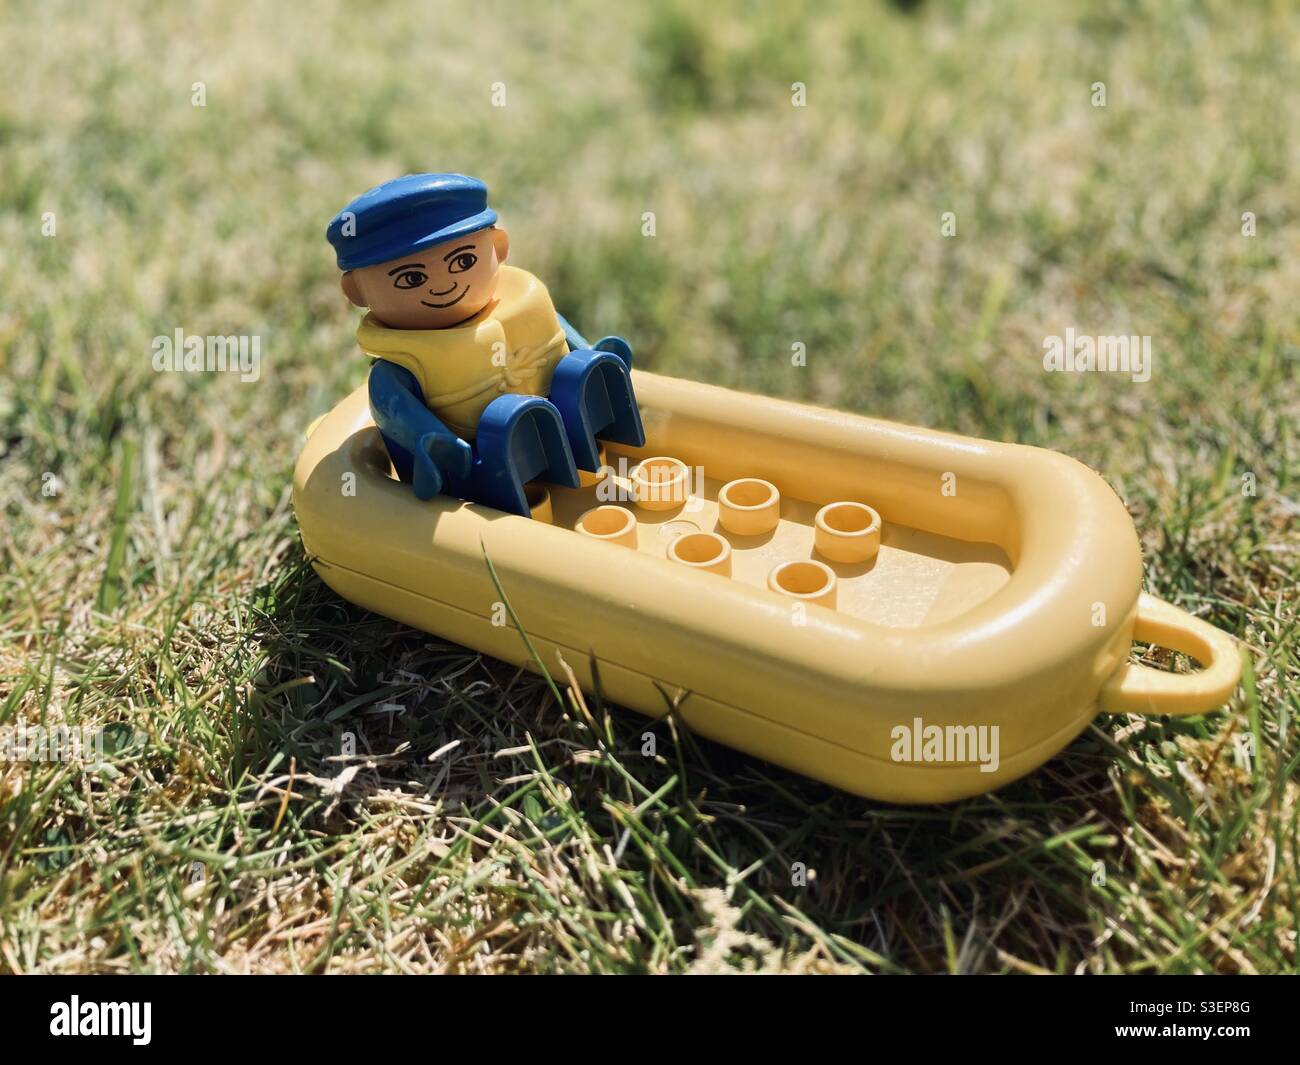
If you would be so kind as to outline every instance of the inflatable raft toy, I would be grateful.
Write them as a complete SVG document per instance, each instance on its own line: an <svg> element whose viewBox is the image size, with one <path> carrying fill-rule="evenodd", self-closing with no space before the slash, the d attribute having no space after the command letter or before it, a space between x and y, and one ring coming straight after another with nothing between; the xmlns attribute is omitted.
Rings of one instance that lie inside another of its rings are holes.
<svg viewBox="0 0 1300 1065"><path fill-rule="evenodd" d="M1119 499L1099 476L1075 460L1038 448L984 441L633 371L643 442L599 439L600 467L558 484L541 475L526 483L527 515L442 493L423 500L403 481L372 414L373 398L362 386L313 424L295 467L293 497L305 550L323 582L354 604L516 665L537 668L515 625L503 624L502 595L546 668L561 654L585 689L653 717L673 711L697 733L861 796L901 803L942 802L986 792L1033 770L1063 749L1098 713L1199 714L1221 707L1237 688L1241 658L1232 637L1142 590L1142 559L1134 525ZM1203 667L1192 673L1163 672L1129 660L1134 639L1182 651ZM570 329L570 348L594 352Z"/></svg>

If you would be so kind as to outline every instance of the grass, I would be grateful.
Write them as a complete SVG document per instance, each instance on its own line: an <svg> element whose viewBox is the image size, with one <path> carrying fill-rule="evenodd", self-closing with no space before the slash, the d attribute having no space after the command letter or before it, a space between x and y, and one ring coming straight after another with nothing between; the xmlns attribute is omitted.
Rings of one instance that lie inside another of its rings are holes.
<svg viewBox="0 0 1300 1065"><path fill-rule="evenodd" d="M1284 3L829 4L807 21L770 5L670 3L640 12L587 1L549 18L544 5L482 3L474 15L381 3L361 21L354 6L105 4L99 7L17 0L0 11L10 62L0 66L0 505L0 722L103 728L105 768L74 762L0 762L0 969L16 971L458 971L1295 972L1300 915L1297 839L1297 418L1300 18ZM323 588L303 560L287 491L303 428L365 375L322 230L346 199L387 176L455 168L487 179L519 261L547 280L559 306L586 330L627 334L647 369L1073 454L1102 473L1126 502L1144 542L1148 589L1241 637L1253 667L1228 710L1202 718L1098 721L1045 768L991 796L941 807L902 808L866 802L575 693L560 668L542 679L350 607ZM1042 372L1042 337L1065 330L1153 336L1152 380ZM175 331L263 336L258 382L152 371L151 340ZM957 235L940 236L942 212L956 212Z"/></svg>

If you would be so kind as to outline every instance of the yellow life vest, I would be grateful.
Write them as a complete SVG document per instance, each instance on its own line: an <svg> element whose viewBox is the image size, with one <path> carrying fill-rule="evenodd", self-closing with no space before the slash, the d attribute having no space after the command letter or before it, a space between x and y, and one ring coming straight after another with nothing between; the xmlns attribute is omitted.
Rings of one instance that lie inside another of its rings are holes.
<svg viewBox="0 0 1300 1065"><path fill-rule="evenodd" d="M368 312L357 329L357 341L366 354L398 364L415 374L429 408L458 436L473 440L479 418L489 403L503 393L548 396L555 364L567 353L564 333L547 290L539 279L524 270L505 265L500 267L496 296L483 310L465 322L452 328L424 330L397 330L382 325Z"/></svg>

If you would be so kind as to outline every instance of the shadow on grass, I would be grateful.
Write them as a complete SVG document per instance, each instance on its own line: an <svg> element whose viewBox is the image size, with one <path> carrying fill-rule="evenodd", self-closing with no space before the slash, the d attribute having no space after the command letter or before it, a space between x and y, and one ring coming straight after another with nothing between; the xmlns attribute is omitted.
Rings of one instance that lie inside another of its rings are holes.
<svg viewBox="0 0 1300 1065"><path fill-rule="evenodd" d="M866 801L687 733L671 719L654 720L604 704L597 693L576 704L561 675L554 678L567 704L559 707L545 679L351 606L319 581L300 550L272 590L258 635L268 659L243 720L236 770L257 779L296 777L290 806L296 830L363 845L388 815L416 819L425 831L466 844L442 857L443 873L464 879L474 860L506 847L515 860L528 851L578 868L595 854L602 878L636 883L657 905L657 929L679 946L690 945L707 917L700 898L719 890L734 910L733 929L765 939L785 956L802 949L823 953L828 963L879 970L1061 969L1074 966L1101 928L1097 910L1107 905L1106 873L1128 820L1110 776L1114 761L1108 736L1094 729L1037 772L990 795L944 806L902 807Z"/></svg>

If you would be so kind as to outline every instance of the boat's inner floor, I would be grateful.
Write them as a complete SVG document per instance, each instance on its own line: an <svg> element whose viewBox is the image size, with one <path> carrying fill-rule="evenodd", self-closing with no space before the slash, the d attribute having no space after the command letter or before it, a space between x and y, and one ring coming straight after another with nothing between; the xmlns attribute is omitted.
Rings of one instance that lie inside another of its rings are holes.
<svg viewBox="0 0 1300 1065"><path fill-rule="evenodd" d="M695 474L687 501L669 510L653 511L635 505L629 479L614 471L600 484L578 489L550 486L554 525L573 529L585 512L605 503L631 510L637 521L637 546L640 551L665 558L669 543L677 536L697 531L716 532L732 545L732 578L764 589L773 566L786 561L813 559L828 565L837 575L836 611L879 625L896 628L914 628L946 622L985 601L1010 580L1011 564L1002 549L992 544L966 542L884 521L879 554L865 563L839 563L823 557L814 547L814 519L818 505L782 494L780 522L772 532L757 536L738 536L724 529L718 519L718 494L723 482Z"/></svg>
<svg viewBox="0 0 1300 1065"><path fill-rule="evenodd" d="M693 470L686 502L665 510L647 510L637 505L629 475L636 462L612 457L603 481L576 490L549 485L553 525L573 530L584 514L600 505L625 507L635 518L638 550L667 560L667 547L677 536L698 531L717 533L731 544L731 578L766 590L769 574L778 563L812 559L829 566L837 576L835 611L881 626L906 629L938 624L957 617L991 597L1010 579L1012 565L1001 547L988 543L972 543L884 521L879 552L874 559L861 563L842 563L823 557L814 547L814 518L820 506L782 493L778 527L760 536L740 536L725 530L718 519L718 494L724 483ZM376 431L372 427L351 442L364 462L390 478L397 479ZM856 500L872 506L872 499Z"/></svg>

